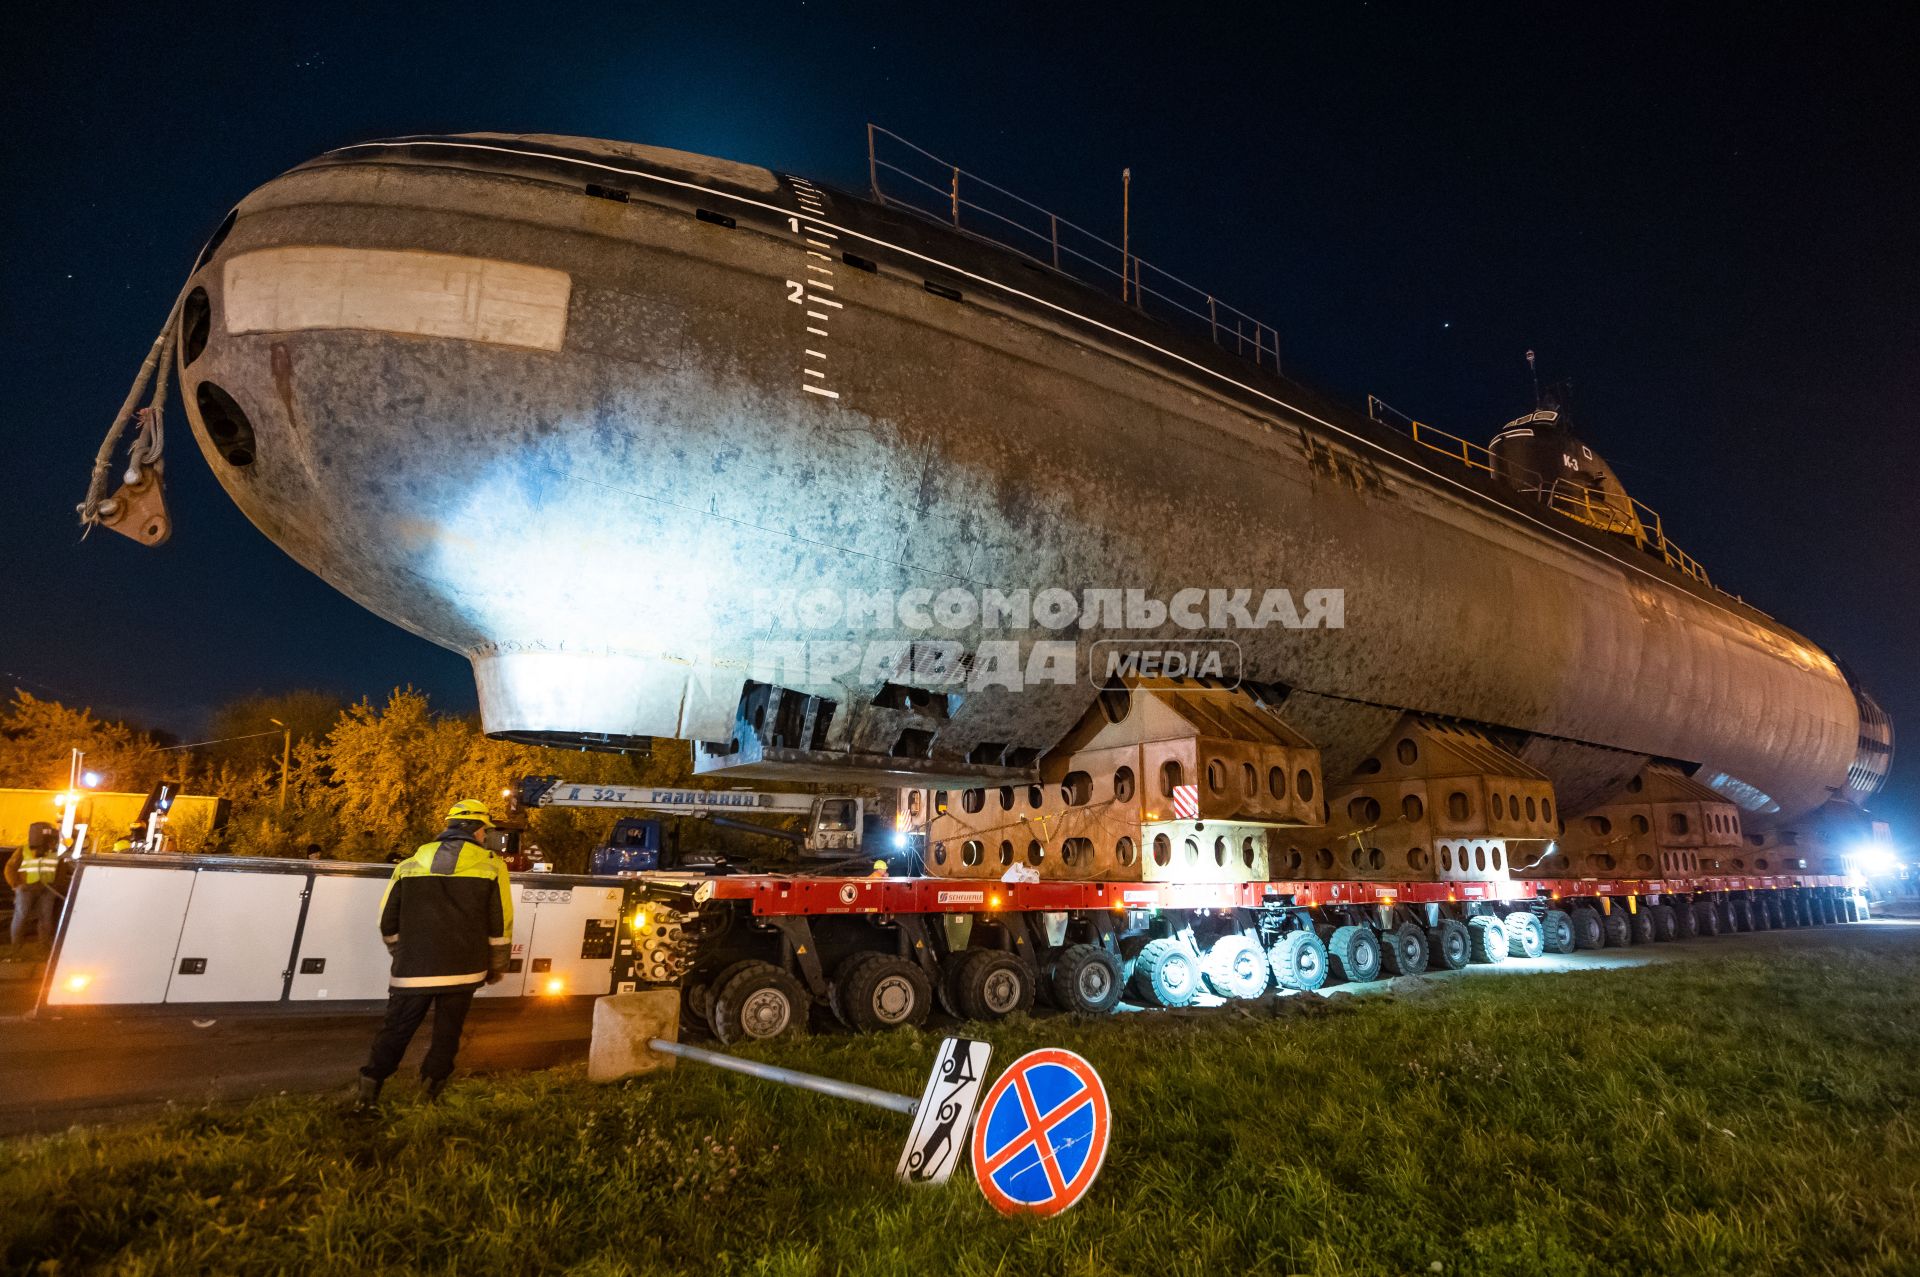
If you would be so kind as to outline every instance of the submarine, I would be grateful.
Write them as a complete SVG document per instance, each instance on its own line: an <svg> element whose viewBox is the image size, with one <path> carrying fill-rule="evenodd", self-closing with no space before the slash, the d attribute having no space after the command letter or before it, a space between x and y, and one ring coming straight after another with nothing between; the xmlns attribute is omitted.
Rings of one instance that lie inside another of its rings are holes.
<svg viewBox="0 0 1920 1277"><path fill-rule="evenodd" d="M1870 796L1885 779L1893 741L1886 715L1823 648L1712 582L1550 406L1537 408L1483 446L1336 402L1281 370L1277 342L1177 316L1124 255L1102 284L1045 244L1016 247L965 225L957 169L950 217L784 172L632 143L485 132L344 145L265 183L222 221L187 280L168 341L196 442L226 492L258 529L308 569L377 615L472 661L485 731L522 742L608 750L686 739L702 773L922 786L1022 784L1100 700L1102 643L1147 652L1210 643L1232 666L1203 676L1247 687L1321 751L1330 784L1369 754L1407 713L1478 726L1549 779L1569 816L1607 800L1650 763L1680 767L1762 829ZM980 677L1010 628L1073 666L1071 677ZM902 618L949 599L937 643ZM1281 623L1244 624L1258 599L1286 592ZM1074 600L1069 622L1041 618L1046 598ZM993 603L1031 604L1021 631Z"/></svg>

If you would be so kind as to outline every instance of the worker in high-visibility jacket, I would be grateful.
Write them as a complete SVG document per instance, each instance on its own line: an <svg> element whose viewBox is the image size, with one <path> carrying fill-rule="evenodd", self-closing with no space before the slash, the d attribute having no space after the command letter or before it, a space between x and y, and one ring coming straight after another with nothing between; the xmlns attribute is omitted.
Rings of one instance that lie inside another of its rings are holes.
<svg viewBox="0 0 1920 1277"><path fill-rule="evenodd" d="M429 1099L438 1097L452 1072L465 1018L479 987L499 981L509 964L513 922L511 886L506 863L480 843L480 831L492 824L485 804L464 799L449 809L445 831L396 866L381 904L380 926L392 960L386 1016L358 1082L359 1101L369 1105L377 1100L383 1082L396 1071L413 1036L430 1009L434 1016L431 1044L420 1069Z"/></svg>
<svg viewBox="0 0 1920 1277"><path fill-rule="evenodd" d="M6 862L4 875L15 896L10 938L15 947L23 944L29 924L36 926L38 939L48 944L53 941L58 915L58 898L55 883L59 865L57 832L49 822L35 822L30 826L27 845L16 849Z"/></svg>

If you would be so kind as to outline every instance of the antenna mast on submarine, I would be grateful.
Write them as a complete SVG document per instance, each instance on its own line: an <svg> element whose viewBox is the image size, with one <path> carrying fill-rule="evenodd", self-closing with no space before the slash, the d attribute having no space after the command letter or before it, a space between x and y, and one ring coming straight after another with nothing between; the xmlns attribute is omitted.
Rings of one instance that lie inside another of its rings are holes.
<svg viewBox="0 0 1920 1277"><path fill-rule="evenodd" d="M1541 397L1537 372L1535 351L1529 349L1525 356L1529 369L1531 378L1536 412L1541 408Z"/></svg>

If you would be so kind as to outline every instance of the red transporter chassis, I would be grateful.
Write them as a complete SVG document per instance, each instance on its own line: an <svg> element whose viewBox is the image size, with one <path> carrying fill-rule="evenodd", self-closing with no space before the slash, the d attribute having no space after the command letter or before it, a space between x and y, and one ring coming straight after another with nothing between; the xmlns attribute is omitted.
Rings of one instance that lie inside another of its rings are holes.
<svg viewBox="0 0 1920 1277"><path fill-rule="evenodd" d="M987 882L934 878L816 878L756 875L712 878L711 900L749 901L755 915L772 916L855 914L1048 912L1099 909L1227 909L1293 906L1488 903L1594 899L1627 899L1805 888L1847 888L1847 877L1814 875L1718 876L1676 880L1528 879L1505 883L1443 882L1388 883L1310 880L1213 884L1070 882Z"/></svg>
<svg viewBox="0 0 1920 1277"><path fill-rule="evenodd" d="M663 872L639 876L634 972L637 982L681 986L688 1016L704 1022L726 1043L801 1029L817 1004L852 1029L868 1030L924 1021L935 1002L962 1019L992 1020L1031 1007L1037 998L1078 1014L1103 1014L1125 997L1151 1007L1191 1006L1205 991L1226 999L1258 997L1270 987L1310 992L1331 977L1355 981L1559 953L1745 931L1856 921L1865 913L1851 880L1827 875L1733 875L1672 879L1529 879L1500 882L1277 881L1244 883L1003 882L936 878L859 878L774 875L697 876Z"/></svg>

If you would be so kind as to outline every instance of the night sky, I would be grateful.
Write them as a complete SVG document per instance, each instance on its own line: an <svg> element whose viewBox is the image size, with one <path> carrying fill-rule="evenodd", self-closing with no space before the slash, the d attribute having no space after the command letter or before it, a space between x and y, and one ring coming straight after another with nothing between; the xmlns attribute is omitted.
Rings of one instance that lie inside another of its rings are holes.
<svg viewBox="0 0 1920 1277"><path fill-rule="evenodd" d="M1545 374L1572 377L1586 435L1715 578L1828 647L1884 702L1901 728L1920 734L1914 486L1920 483L1920 31L1913 17L1880 20L1748 5L1685 18L1618 7L1484 9L1422 4L1246 5L1241 19L1216 6L846 6L811 4L451 6L40 6L0 50L7 115L4 282L6 482L0 516L9 585L0 633L4 683L187 734L233 696L299 686L359 696L411 681L449 709L474 705L467 663L365 613L284 557L218 490L175 403L168 454L175 537L157 552L105 531L80 544L74 514L95 448L202 242L233 203L274 174L342 143L415 132L555 132L634 140L784 168L852 188L865 187L864 123L874 121L1097 230L1118 232L1120 169L1133 168L1133 242L1145 256L1278 325L1291 367L1356 403L1370 390L1423 419L1477 439L1532 405L1522 353L1536 348ZM1920 744L1902 753L1882 814L1920 815Z"/></svg>

